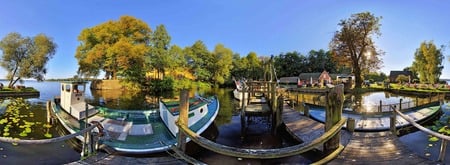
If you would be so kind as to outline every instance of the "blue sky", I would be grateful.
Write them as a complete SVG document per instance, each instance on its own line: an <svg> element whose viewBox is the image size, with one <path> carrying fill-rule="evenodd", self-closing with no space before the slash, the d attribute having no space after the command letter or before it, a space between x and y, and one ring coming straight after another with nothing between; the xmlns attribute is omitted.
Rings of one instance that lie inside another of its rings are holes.
<svg viewBox="0 0 450 165"><path fill-rule="evenodd" d="M450 63L447 58L450 53L448 46L450 42L450 2L437 0L403 0L351 1L347 0L335 1L313 0L283 0L279 1L251 0L202 1L198 0L178 1L127 1L123 0L105 1L100 0L72 1L50 0L45 1L33 0L0 0L0 38L4 37L11 32L17 32L25 36L33 36L39 33L44 33L53 38L58 45L56 55L47 63L48 73L46 78L62 78L71 77L76 74L77 62L74 57L76 48L79 44L77 38L82 29L94 26L109 20L116 20L123 15L130 15L144 21L154 30L157 25L164 24L172 39L171 43L183 47L192 45L196 40L202 40L211 51L216 44L220 43L245 57L251 50L260 55L277 55L283 52L297 51L306 54L311 50L327 49L334 32L339 29L337 25L340 20L349 18L351 14L368 11L377 16L382 16L381 36L375 39L376 45L386 53L382 58L384 62L381 71L389 74L389 70L400 70L412 64L414 52L424 40L433 40L436 45L446 45L444 68L441 78L450 78ZM0 78L5 78L6 70L0 69Z"/></svg>

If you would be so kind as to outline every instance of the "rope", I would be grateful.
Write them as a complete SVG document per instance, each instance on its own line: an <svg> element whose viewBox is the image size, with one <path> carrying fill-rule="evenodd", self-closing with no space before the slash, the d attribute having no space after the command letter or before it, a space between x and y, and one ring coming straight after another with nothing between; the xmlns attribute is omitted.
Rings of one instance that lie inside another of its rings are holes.
<svg viewBox="0 0 450 165"><path fill-rule="evenodd" d="M30 140L14 139L10 137L0 137L0 142L12 143L23 144L45 144L59 142L63 141L68 140L75 137L83 134L97 127L98 127L99 123L94 123L94 124L76 133L54 138L48 139Z"/></svg>

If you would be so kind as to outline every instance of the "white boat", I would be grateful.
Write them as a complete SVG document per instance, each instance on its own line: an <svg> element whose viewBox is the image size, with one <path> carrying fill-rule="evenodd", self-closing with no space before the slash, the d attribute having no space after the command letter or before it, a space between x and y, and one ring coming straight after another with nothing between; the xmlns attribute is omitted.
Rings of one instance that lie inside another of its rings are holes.
<svg viewBox="0 0 450 165"><path fill-rule="evenodd" d="M179 102L160 102L161 118L158 109L144 110L120 110L110 109L103 107L96 107L86 104L84 97L85 82L67 82L61 84L61 98L53 101L51 107L58 120L68 132L75 133L83 129L85 125L86 117L88 122L97 121L101 123L106 132L107 138L101 138L101 143L107 145L115 150L123 153L140 154L160 152L168 150L171 146L176 145L176 133L179 131L175 125L175 121L178 117L178 110ZM189 104L189 128L200 135L213 122L217 115L219 110L219 103L216 97L203 98L199 97L195 98L191 98ZM83 140L83 136L77 136L78 139Z"/></svg>

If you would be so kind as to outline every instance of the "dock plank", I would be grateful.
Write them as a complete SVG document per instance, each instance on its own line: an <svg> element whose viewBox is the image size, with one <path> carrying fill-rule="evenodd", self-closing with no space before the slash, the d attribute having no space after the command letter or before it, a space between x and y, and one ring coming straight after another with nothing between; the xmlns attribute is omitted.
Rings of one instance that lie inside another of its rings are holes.
<svg viewBox="0 0 450 165"><path fill-rule="evenodd" d="M397 136L394 135L390 132L387 131L383 132L354 132L349 143L337 158L328 163L329 165L353 164L418 164L435 164L436 162L427 159L419 156L410 150L399 140Z"/></svg>
<svg viewBox="0 0 450 165"><path fill-rule="evenodd" d="M308 143L319 137L324 134L324 124L323 124L301 114L300 112L293 109L286 104L285 104L283 108L282 119L286 126L289 133L290 132L296 139L305 143Z"/></svg>

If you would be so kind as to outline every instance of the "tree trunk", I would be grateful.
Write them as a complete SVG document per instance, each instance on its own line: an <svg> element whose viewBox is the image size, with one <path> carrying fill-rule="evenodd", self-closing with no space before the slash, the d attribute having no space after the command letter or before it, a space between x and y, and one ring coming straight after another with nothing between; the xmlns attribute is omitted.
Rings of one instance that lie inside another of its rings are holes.
<svg viewBox="0 0 450 165"><path fill-rule="evenodd" d="M361 88L362 86L362 81L363 83L361 75L361 71L359 67L360 66L356 66L357 67L354 67L355 83L355 88Z"/></svg>

